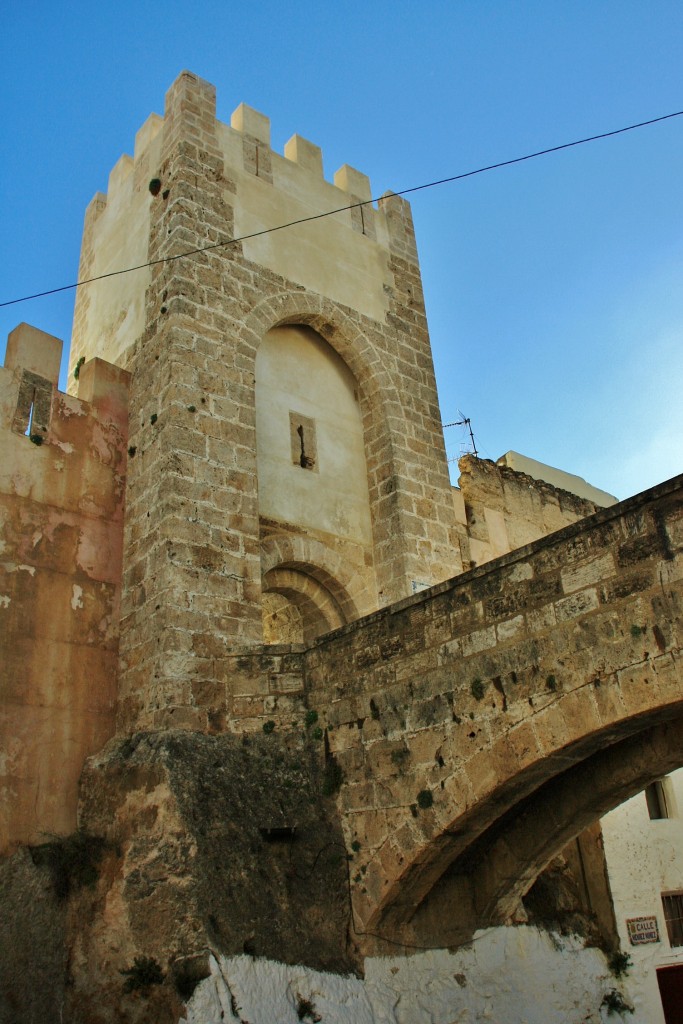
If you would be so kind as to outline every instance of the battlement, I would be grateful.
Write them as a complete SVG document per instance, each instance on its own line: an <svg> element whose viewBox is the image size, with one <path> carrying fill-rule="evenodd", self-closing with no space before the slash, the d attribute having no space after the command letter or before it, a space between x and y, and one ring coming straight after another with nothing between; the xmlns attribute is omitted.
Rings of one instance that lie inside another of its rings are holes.
<svg viewBox="0 0 683 1024"><path fill-rule="evenodd" d="M78 367L78 392L76 398L61 392L57 388L63 348L63 341L26 323L20 323L8 336L3 371L3 401L0 427L8 427L40 445L53 442L60 446L59 415L66 409L66 417L80 416L93 417L102 425L108 425L127 432L127 398L129 373L96 357ZM69 441L69 455L75 448ZM42 411L37 419L39 404Z"/></svg>
<svg viewBox="0 0 683 1024"><path fill-rule="evenodd" d="M199 197L208 181L220 181L221 221L218 238L213 231L207 242L242 238L242 254L255 264L383 323L389 312L389 295L395 284L390 265L395 258L414 266L418 289L417 254L409 202L387 191L374 203L370 177L347 163L338 168L330 182L325 178L322 148L300 134L291 135L280 154L271 147L271 125L268 116L242 102L236 107L228 123L216 119L216 88L187 70L182 72L166 93L164 115L151 114L135 136L134 155L123 154L110 171L107 194L96 193L86 212L79 278L94 278L133 266L143 268L78 289L71 356L71 369L82 356L101 355L109 361L124 366L129 348L145 329L144 295L153 278L149 266L156 222L168 218L179 205L189 212L188 203L205 203ZM194 218L173 235L173 255L202 245ZM196 189L180 191L172 169L179 153L195 167ZM294 222L292 227L267 233Z"/></svg>
<svg viewBox="0 0 683 1024"><path fill-rule="evenodd" d="M346 163L334 173L331 183L324 178L322 149L299 134L294 134L285 144L282 156L271 149L271 118L242 102L232 113L229 125L215 119L215 88L189 71L183 71L166 95L165 115L151 114L135 135L134 156L123 153L109 174L107 193L96 193L88 209L85 222L90 224L112 203L119 207L137 191L148 191L153 165L159 161L160 134L177 115L199 123L197 111L202 108L202 125L205 131L215 129L219 136L227 165L235 170L243 169L279 188L299 193L291 176L293 167L300 169L304 187L310 190L312 177L325 186L318 196L308 194L310 205L322 205L322 209L335 209L356 203L366 203L365 220L381 211L381 204L371 205L372 193L369 177Z"/></svg>

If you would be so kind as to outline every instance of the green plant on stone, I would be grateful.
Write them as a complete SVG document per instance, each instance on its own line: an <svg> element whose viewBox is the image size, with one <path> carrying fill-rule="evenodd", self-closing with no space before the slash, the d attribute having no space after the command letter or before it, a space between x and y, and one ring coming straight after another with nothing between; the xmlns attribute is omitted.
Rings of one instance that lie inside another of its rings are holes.
<svg viewBox="0 0 683 1024"><path fill-rule="evenodd" d="M78 380L79 378L81 368L85 362L85 357L81 356L78 360L74 369L73 374L75 380Z"/></svg>
<svg viewBox="0 0 683 1024"><path fill-rule="evenodd" d="M262 727L264 734L269 735L274 731L276 727L276 723L272 720L267 720L269 721L264 722Z"/></svg>
<svg viewBox="0 0 683 1024"><path fill-rule="evenodd" d="M422 809L429 809L433 804L433 793L429 790L423 790L418 793L417 798L418 806Z"/></svg>
<svg viewBox="0 0 683 1024"><path fill-rule="evenodd" d="M308 729L318 721L318 713L315 709L310 709L306 711L304 722L305 728Z"/></svg>
<svg viewBox="0 0 683 1024"><path fill-rule="evenodd" d="M118 972L126 977L123 983L123 992L130 993L136 991L146 994L151 986L163 984L164 974L159 964L153 957L135 957L133 965Z"/></svg>
<svg viewBox="0 0 683 1024"><path fill-rule="evenodd" d="M609 958L608 963L611 973L617 978L627 975L632 966L632 959L629 953L616 951Z"/></svg>
<svg viewBox="0 0 683 1024"><path fill-rule="evenodd" d="M546 681L546 685L549 690L554 691L557 689L557 683L555 675L552 674L547 677Z"/></svg>
<svg viewBox="0 0 683 1024"><path fill-rule="evenodd" d="M643 634L646 630L645 627L640 626L636 624L632 624L630 628L630 632L632 637L636 638Z"/></svg>
<svg viewBox="0 0 683 1024"><path fill-rule="evenodd" d="M633 1013L635 1009L625 1001L623 995L617 989L613 989L606 993L602 1001L601 1006L606 1006L609 1017L615 1013Z"/></svg>
<svg viewBox="0 0 683 1024"><path fill-rule="evenodd" d="M478 701L483 699L485 692L485 685L480 678L475 678L472 682L470 688L473 697Z"/></svg>

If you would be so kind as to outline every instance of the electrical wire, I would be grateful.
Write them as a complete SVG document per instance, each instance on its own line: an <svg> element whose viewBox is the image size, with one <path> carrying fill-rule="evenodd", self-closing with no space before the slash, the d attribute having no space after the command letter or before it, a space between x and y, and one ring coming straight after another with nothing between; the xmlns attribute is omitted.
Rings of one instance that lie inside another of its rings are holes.
<svg viewBox="0 0 683 1024"><path fill-rule="evenodd" d="M161 258L103 274L77 282L6 301L0 302L0 308L78 288L88 284L192 256L238 243L278 231L377 203L380 197L354 203L328 211L300 218L231 239L196 248L171 256ZM611 137L671 119L683 115L681 110L620 128L558 145L454 175L397 191L391 191L389 195L402 196L457 181L585 144Z"/></svg>

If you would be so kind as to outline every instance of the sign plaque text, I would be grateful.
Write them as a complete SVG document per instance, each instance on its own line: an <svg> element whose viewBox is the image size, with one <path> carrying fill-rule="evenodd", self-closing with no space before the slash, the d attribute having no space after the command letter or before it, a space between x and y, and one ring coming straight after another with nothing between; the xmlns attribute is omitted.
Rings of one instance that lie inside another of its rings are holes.
<svg viewBox="0 0 683 1024"><path fill-rule="evenodd" d="M644 916L626 920L629 938L632 945L636 945L661 941L660 940L657 920L656 916Z"/></svg>

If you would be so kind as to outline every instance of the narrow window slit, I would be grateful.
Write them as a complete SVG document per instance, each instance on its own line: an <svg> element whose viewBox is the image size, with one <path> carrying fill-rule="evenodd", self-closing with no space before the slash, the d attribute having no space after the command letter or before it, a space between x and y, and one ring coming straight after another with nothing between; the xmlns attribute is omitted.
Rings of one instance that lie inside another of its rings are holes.
<svg viewBox="0 0 683 1024"><path fill-rule="evenodd" d="M36 394L36 390L34 387L31 397L28 412L28 419L25 435L30 437L33 432L33 427L35 411Z"/></svg>
<svg viewBox="0 0 683 1024"><path fill-rule="evenodd" d="M303 469L317 471L317 448L315 420L298 413L290 412L291 455L293 464Z"/></svg>

